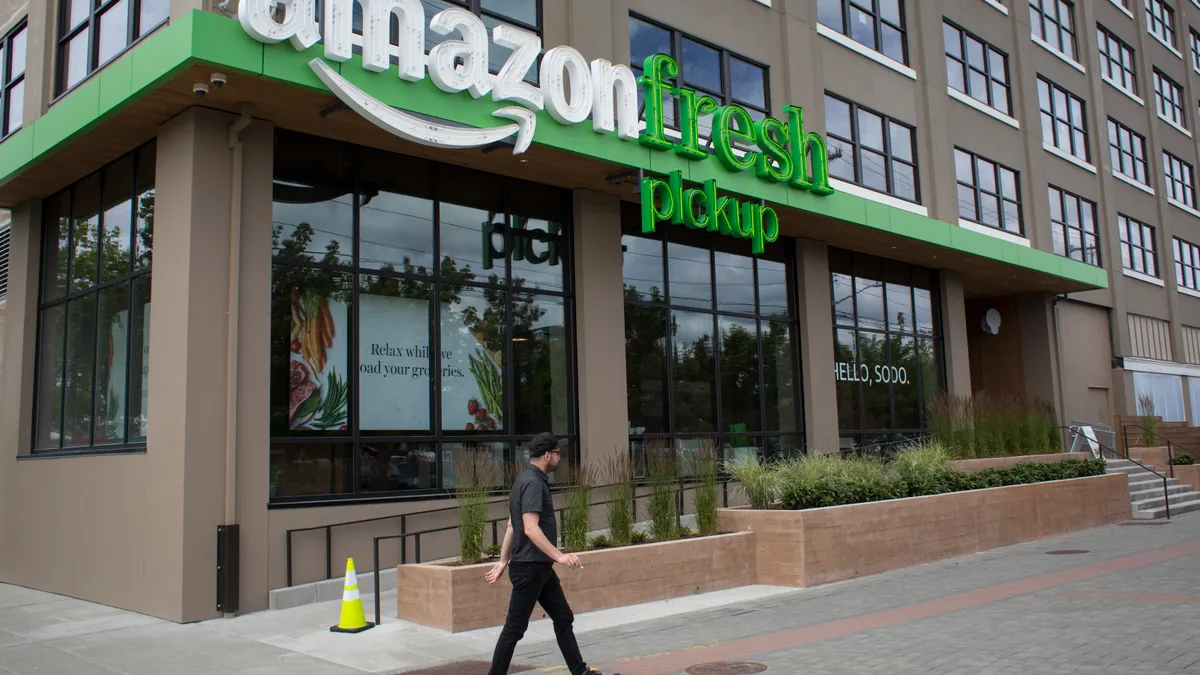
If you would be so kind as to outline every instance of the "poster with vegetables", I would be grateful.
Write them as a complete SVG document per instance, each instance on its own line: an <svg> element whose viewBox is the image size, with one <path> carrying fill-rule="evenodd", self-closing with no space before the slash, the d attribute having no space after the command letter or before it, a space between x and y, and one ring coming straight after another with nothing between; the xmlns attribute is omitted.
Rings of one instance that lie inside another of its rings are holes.
<svg viewBox="0 0 1200 675"><path fill-rule="evenodd" d="M318 292L295 289L291 297L291 346L289 408L289 429L310 431L348 430L348 380L344 371L339 372L337 365L347 364L346 341L346 307L344 303L330 300Z"/></svg>

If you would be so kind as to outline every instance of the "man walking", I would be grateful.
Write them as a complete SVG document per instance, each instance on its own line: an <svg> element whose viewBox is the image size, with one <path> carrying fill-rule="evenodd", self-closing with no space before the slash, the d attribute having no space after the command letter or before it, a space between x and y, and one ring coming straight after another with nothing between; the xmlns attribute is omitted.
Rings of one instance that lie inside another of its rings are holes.
<svg viewBox="0 0 1200 675"><path fill-rule="evenodd" d="M561 553L554 543L557 539L557 527L547 474L556 470L567 442L549 433L540 433L528 443L530 462L516 480L510 496L510 517L503 542L500 560L486 575L487 583L494 584L508 567L512 593L505 623L497 642L489 675L507 675L516 645L525 633L535 604L540 604L552 620L558 645L572 675L601 675L583 662L573 630L573 615L553 567L554 562L582 570L578 555Z"/></svg>

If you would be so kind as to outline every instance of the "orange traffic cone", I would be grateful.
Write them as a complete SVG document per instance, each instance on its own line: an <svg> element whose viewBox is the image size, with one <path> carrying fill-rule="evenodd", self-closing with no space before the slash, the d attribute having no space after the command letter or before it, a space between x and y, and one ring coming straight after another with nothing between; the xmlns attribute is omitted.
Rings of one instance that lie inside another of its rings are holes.
<svg viewBox="0 0 1200 675"><path fill-rule="evenodd" d="M339 623L329 629L333 632L344 633L358 633L372 628L376 624L366 621L361 598L359 592L353 558L348 558L347 563L342 604Z"/></svg>

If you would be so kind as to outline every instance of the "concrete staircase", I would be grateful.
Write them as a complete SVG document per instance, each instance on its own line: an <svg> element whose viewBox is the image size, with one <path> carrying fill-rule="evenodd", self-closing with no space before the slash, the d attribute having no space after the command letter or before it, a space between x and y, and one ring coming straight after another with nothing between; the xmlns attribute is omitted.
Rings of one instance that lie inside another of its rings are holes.
<svg viewBox="0 0 1200 675"><path fill-rule="evenodd" d="M1134 519L1143 520L1161 519L1166 516L1166 506L1169 502L1171 516L1200 510L1200 492L1191 491L1190 486L1182 484L1178 479L1167 478L1167 496L1164 500L1163 481L1161 477L1128 459L1106 459L1108 473L1124 473L1128 476L1131 501L1131 514Z"/></svg>

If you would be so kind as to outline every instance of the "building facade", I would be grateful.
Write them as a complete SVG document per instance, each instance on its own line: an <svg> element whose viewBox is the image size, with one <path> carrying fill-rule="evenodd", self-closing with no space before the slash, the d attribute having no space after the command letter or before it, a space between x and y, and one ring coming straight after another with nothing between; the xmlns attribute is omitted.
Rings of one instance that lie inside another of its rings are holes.
<svg viewBox="0 0 1200 675"><path fill-rule="evenodd" d="M110 0L97 4L36 0L7 16L0 45L0 206L11 209L0 412L0 579L184 621L267 607L269 589L325 577L329 556L370 559L371 538L396 531L395 519L326 531L288 532L449 506L464 450L483 450L505 464L522 462L523 441L546 429L571 438L574 458L599 466L613 456L661 444L683 454L714 442L726 458L851 450L929 432L931 404L941 396L1016 396L1047 401L1061 420L1105 423L1152 405L1163 418L1200 422L1200 206L1196 202L1200 5L1190 0L611 0L396 0L389 2ZM237 526L237 597L217 603L218 528Z"/></svg>

